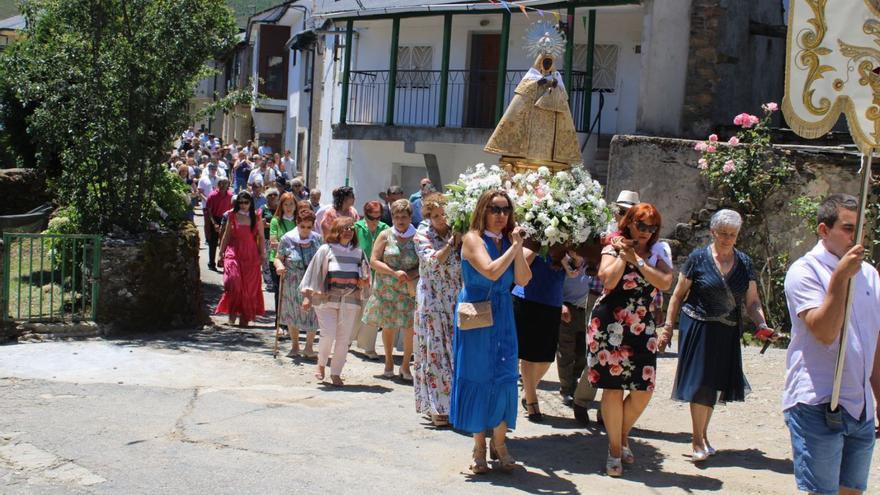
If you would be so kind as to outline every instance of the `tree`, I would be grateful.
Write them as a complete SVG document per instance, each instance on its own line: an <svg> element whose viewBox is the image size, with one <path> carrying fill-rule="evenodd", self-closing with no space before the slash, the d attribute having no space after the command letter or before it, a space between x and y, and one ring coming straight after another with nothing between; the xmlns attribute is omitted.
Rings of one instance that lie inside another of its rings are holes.
<svg viewBox="0 0 880 495"><path fill-rule="evenodd" d="M32 157L23 145L14 149L22 163L37 163L54 179L60 200L76 209L82 231L104 233L120 229L127 232L140 232L155 215L155 203L173 137L191 121L186 109L197 82L211 71L205 63L226 53L234 45L235 25L231 10L220 0L32 0L22 5L27 24L24 38L0 54L0 107L17 109L19 120L26 122L27 136L8 134L22 129L2 127L7 139L33 143Z"/></svg>

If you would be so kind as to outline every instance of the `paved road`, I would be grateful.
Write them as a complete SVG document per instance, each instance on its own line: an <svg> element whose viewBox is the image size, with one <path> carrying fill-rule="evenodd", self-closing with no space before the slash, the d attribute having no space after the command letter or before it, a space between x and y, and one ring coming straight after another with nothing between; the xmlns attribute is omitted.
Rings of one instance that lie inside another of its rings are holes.
<svg viewBox="0 0 880 495"><path fill-rule="evenodd" d="M555 370L549 374L540 395L547 422L532 425L522 416L509 442L510 450L526 466L520 472L473 477L467 473L471 439L450 430L438 430L415 414L411 386L378 377L383 366L351 352L344 375L349 385L340 390L316 384L312 364L272 358L269 319L246 331L217 325L197 332L160 333L148 338L26 344L0 346L0 492L9 494L354 493L507 493L564 494L587 493L791 493L793 489L788 439L778 408L784 353L775 349L760 357L753 348L745 351L745 365L754 390L747 402L718 408L710 434L721 453L699 468L688 462L690 423L686 405L668 400L675 363L673 354L660 359L658 391L634 434L633 449L638 460L621 481L603 476L606 443L601 429L578 427L558 398ZM206 293L216 298L219 275L206 273ZM875 468L871 486L880 487L880 476Z"/></svg>

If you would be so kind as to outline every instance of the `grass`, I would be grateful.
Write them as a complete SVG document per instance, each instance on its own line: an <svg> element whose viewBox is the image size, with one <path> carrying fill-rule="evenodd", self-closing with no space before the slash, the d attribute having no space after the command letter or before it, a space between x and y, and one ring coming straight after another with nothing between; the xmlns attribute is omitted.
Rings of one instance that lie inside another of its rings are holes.
<svg viewBox="0 0 880 495"><path fill-rule="evenodd" d="M60 263L54 262L48 241L41 250L39 240L35 239L32 248L30 239L14 239L8 247L10 256L9 291L9 313L14 320L68 320L75 316L83 315L88 319L91 315L90 303L81 299L82 279L81 272L77 273L76 288L70 287L73 282L70 272L73 265L69 263L65 271L64 284L63 289Z"/></svg>

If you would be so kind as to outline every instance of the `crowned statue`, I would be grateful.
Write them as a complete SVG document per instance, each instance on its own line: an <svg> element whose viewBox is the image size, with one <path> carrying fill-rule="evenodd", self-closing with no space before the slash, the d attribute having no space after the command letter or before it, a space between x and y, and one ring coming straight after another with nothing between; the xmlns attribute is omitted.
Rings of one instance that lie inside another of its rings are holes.
<svg viewBox="0 0 880 495"><path fill-rule="evenodd" d="M529 28L525 36L525 47L529 54L535 58L532 66L515 89L515 94L485 147L485 151L501 155L500 162L516 171L534 170L543 165L553 171L567 170L574 164L583 163L563 80L556 68L556 60L564 52L565 40L555 25L541 20Z"/></svg>

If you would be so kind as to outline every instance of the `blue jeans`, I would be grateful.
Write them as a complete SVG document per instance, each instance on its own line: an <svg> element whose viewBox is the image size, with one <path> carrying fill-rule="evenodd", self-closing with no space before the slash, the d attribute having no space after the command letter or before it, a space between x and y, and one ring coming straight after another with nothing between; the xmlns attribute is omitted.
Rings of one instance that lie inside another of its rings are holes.
<svg viewBox="0 0 880 495"><path fill-rule="evenodd" d="M790 431L794 460L794 473L799 490L822 494L837 494L840 487L866 491L875 437L873 416L869 419L863 410L862 419L855 419L841 408L843 419L843 428L840 432L829 429L825 421L826 404L814 405L798 404L784 412L785 421Z"/></svg>

